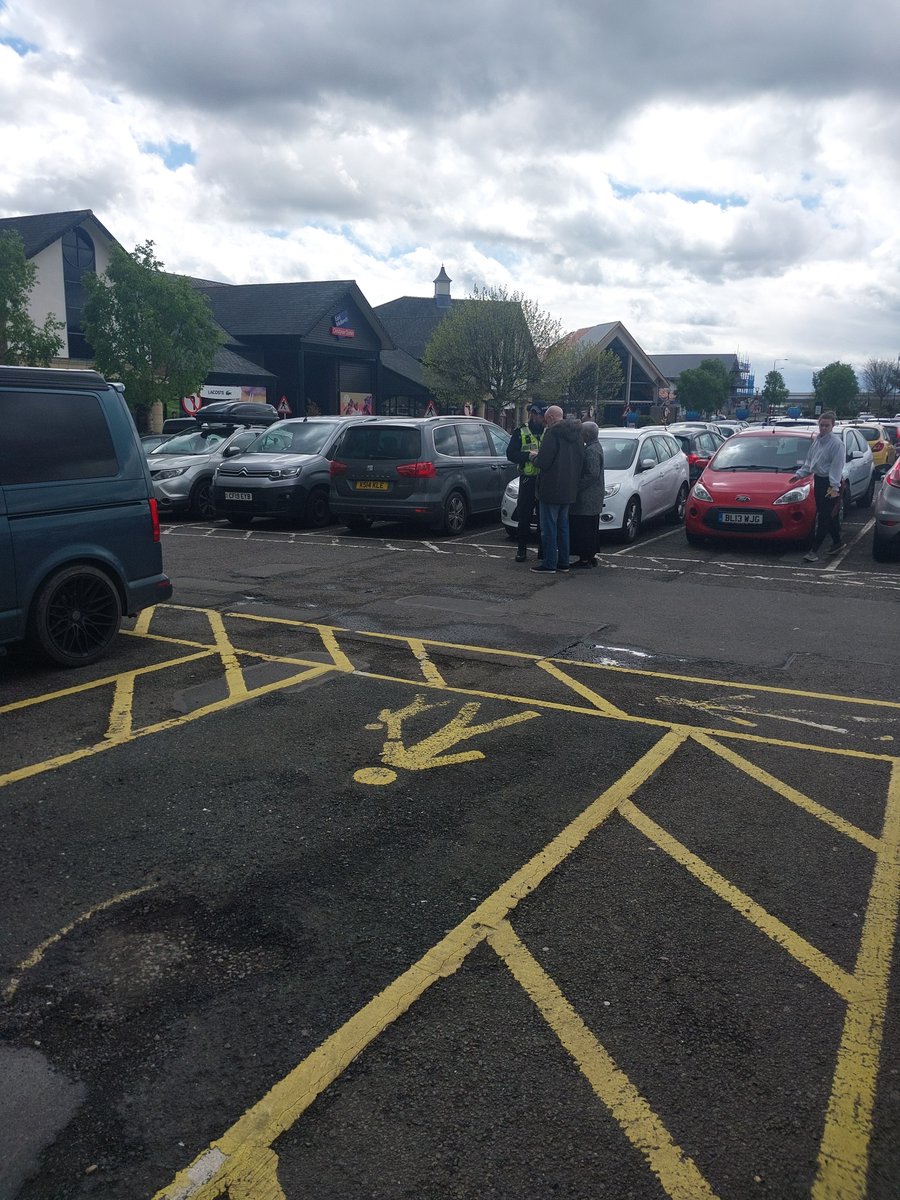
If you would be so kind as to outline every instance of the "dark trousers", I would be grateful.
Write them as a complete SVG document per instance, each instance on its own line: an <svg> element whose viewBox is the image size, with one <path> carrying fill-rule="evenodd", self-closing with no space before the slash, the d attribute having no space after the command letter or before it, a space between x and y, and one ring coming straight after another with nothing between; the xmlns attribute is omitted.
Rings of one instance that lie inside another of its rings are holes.
<svg viewBox="0 0 900 1200"><path fill-rule="evenodd" d="M517 507L518 521L517 543L520 550L525 550L527 546L532 518L537 511L538 506L537 497L537 475L520 475ZM538 521L539 553L541 544L540 525Z"/></svg>
<svg viewBox="0 0 900 1200"><path fill-rule="evenodd" d="M594 559L599 549L599 514L589 514L575 515L569 514L571 552L578 555L580 561L590 561Z"/></svg>
<svg viewBox="0 0 900 1200"><path fill-rule="evenodd" d="M814 492L817 514L817 521L813 544L813 549L817 551L825 539L826 535L830 535L833 545L838 545L840 541L840 531L839 514L842 501L840 491L837 497L830 497L826 495L830 485L828 477L815 475L814 480Z"/></svg>

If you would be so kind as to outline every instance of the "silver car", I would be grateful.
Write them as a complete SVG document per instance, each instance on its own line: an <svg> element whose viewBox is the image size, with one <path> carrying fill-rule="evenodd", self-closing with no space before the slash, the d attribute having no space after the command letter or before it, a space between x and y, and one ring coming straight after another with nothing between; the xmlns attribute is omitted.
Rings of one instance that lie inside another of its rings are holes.
<svg viewBox="0 0 900 1200"><path fill-rule="evenodd" d="M232 425L204 425L193 431L172 437L147 456L155 496L161 511L188 513L198 519L212 519L216 514L212 493L214 472L225 456L238 454L252 444L262 431L262 427L236 427Z"/></svg>
<svg viewBox="0 0 900 1200"><path fill-rule="evenodd" d="M872 551L874 559L880 562L887 561L900 553L900 459L887 472L875 501L875 524Z"/></svg>
<svg viewBox="0 0 900 1200"><path fill-rule="evenodd" d="M375 421L376 417L345 417L331 416L284 420L273 425L243 453L228 458L219 465L214 476L213 498L217 515L226 517L230 524L243 528L249 527L255 516L281 517L293 519L314 527L323 527L330 522L329 493L329 467L337 440L350 425Z"/></svg>

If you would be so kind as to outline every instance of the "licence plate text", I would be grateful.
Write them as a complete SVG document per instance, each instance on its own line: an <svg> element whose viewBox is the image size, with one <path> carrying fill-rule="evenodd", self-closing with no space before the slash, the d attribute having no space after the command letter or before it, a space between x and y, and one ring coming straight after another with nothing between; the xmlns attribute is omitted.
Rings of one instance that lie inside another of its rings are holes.
<svg viewBox="0 0 900 1200"><path fill-rule="evenodd" d="M355 482L355 490L376 491L387 491L389 484L385 481L361 480Z"/></svg>
<svg viewBox="0 0 900 1200"><path fill-rule="evenodd" d="M253 497L253 494L248 492L241 492L225 491L224 496L225 500L232 501L252 501Z"/></svg>
<svg viewBox="0 0 900 1200"><path fill-rule="evenodd" d="M719 522L723 524L742 525L761 525L763 522L763 515L756 513L728 512L721 512L719 515Z"/></svg>

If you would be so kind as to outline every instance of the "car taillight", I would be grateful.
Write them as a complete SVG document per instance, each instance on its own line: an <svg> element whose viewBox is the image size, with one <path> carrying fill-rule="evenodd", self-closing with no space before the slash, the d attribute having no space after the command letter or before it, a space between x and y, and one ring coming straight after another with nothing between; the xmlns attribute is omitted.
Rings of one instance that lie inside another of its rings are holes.
<svg viewBox="0 0 900 1200"><path fill-rule="evenodd" d="M152 538L153 542L160 542L160 527L157 500L154 498L150 498L149 501L151 520Z"/></svg>
<svg viewBox="0 0 900 1200"><path fill-rule="evenodd" d="M886 482L893 487L900 488L900 461L898 461L890 470L885 477Z"/></svg>
<svg viewBox="0 0 900 1200"><path fill-rule="evenodd" d="M401 465L396 468L397 474L403 477L427 478L436 476L436 467L434 463L430 461L425 461Z"/></svg>
<svg viewBox="0 0 900 1200"><path fill-rule="evenodd" d="M348 467L346 464L337 460L331 460L329 467L329 473L331 477L333 477L346 474Z"/></svg>
<svg viewBox="0 0 900 1200"><path fill-rule="evenodd" d="M877 440L871 447L874 452L879 452L885 449L885 444L882 440Z"/></svg>
<svg viewBox="0 0 900 1200"><path fill-rule="evenodd" d="M709 460L708 456L703 456L692 453L688 453L687 457L689 465L698 465L705 466Z"/></svg>

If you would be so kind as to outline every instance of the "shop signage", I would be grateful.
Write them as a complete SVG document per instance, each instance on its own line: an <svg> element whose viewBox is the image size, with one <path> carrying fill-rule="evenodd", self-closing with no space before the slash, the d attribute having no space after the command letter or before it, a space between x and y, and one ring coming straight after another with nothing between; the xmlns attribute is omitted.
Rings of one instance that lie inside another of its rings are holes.
<svg viewBox="0 0 900 1200"><path fill-rule="evenodd" d="M203 399L208 401L217 400L240 400L242 391L241 386L226 386L204 385L200 391L200 395Z"/></svg>
<svg viewBox="0 0 900 1200"><path fill-rule="evenodd" d="M333 325L330 330L330 332L333 336L343 338L351 338L355 337L355 330L350 328Z"/></svg>
<svg viewBox="0 0 900 1200"><path fill-rule="evenodd" d="M350 316L346 309L334 314L333 319L334 326L345 327L350 325Z"/></svg>

